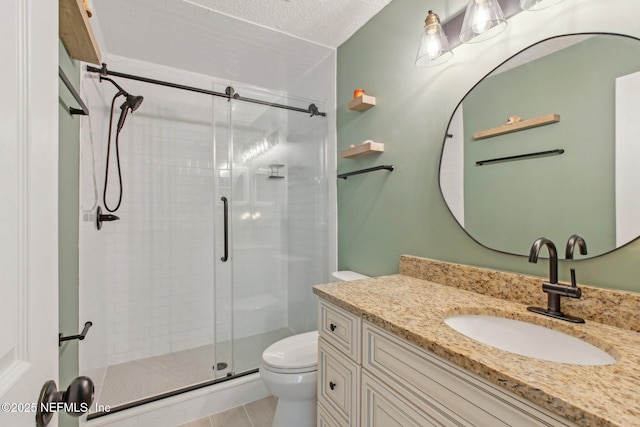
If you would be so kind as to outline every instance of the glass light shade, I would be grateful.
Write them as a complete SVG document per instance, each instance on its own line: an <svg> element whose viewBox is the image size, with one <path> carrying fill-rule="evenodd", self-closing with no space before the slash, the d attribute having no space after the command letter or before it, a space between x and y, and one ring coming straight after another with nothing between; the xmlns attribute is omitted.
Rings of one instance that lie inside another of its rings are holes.
<svg viewBox="0 0 640 427"><path fill-rule="evenodd" d="M430 10L425 22L425 26L422 32L415 63L417 66L426 67L439 65L449 60L453 55L450 49L448 40L437 15Z"/></svg>
<svg viewBox="0 0 640 427"><path fill-rule="evenodd" d="M466 10L460 35L460 40L464 43L474 43L483 41L493 37L503 31L506 27L507 23L502 10L496 0L470 0Z"/></svg>
<svg viewBox="0 0 640 427"><path fill-rule="evenodd" d="M520 5L521 9L529 11L535 11L544 9L556 5L564 0L520 0Z"/></svg>

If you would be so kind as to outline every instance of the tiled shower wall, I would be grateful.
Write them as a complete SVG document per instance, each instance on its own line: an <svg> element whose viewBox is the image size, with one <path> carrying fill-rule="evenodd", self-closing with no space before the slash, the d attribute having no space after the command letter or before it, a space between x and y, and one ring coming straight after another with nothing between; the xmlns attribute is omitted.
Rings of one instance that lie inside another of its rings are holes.
<svg viewBox="0 0 640 427"><path fill-rule="evenodd" d="M213 106L209 97L116 78L129 93L146 97L140 108L129 115L120 136L119 145L123 184L122 207L114 214L120 217L119 221L105 223L100 232L93 226L95 198L103 208L102 197L109 113L107 106L117 90L108 82L99 83L94 74L83 78L83 92L92 105L92 119L82 131L82 205L84 221L81 227L81 301L91 301L101 306L98 313L83 313L85 305L81 302L81 314L94 322L93 338L102 337L102 343L94 348L89 340L84 348L97 354L80 359L90 367L113 364L196 347L213 342L213 267ZM113 208L118 202L118 182L112 145L107 202ZM114 124L120 115L121 96L115 104ZM94 275L91 265L100 265L100 275ZM100 353L99 347L106 350L106 361Z"/></svg>

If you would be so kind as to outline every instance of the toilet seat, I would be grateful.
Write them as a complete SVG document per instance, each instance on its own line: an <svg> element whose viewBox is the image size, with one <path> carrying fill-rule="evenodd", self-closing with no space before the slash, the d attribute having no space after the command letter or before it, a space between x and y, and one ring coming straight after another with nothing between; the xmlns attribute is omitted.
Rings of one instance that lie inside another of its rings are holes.
<svg viewBox="0 0 640 427"><path fill-rule="evenodd" d="M318 351L317 347L318 337L318 331L314 331L292 336L279 341L268 347L262 354L263 367L271 372L287 374L296 374L316 371L317 367Z"/></svg>
<svg viewBox="0 0 640 427"><path fill-rule="evenodd" d="M265 363L261 366L267 371L274 373L281 374L302 374L312 372L317 372L317 365L312 366L303 368L291 369L287 369L277 368L270 366Z"/></svg>

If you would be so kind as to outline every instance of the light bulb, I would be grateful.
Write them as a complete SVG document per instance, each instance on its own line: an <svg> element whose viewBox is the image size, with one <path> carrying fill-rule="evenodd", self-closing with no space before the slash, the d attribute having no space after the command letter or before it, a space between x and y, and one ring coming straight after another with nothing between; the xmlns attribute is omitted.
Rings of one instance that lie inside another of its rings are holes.
<svg viewBox="0 0 640 427"><path fill-rule="evenodd" d="M428 57L432 60L436 58L442 54L443 48L442 43L439 37L437 37L438 30L440 29L440 25L430 25L426 27L427 40L426 41L426 49Z"/></svg>
<svg viewBox="0 0 640 427"><path fill-rule="evenodd" d="M492 27L491 16L490 10L488 8L485 0L474 0L478 6L473 24L472 25L473 31L477 34L481 34L488 30Z"/></svg>
<svg viewBox="0 0 640 427"><path fill-rule="evenodd" d="M430 10L425 21L425 26L423 30L416 58L416 65L421 66L434 66L445 62L451 58L452 54L449 47L448 41L440 23L438 16Z"/></svg>
<svg viewBox="0 0 640 427"><path fill-rule="evenodd" d="M501 8L497 0L470 0L465 13L463 23L460 34L460 40L464 43L473 43L483 41L493 37L505 29L507 23Z"/></svg>

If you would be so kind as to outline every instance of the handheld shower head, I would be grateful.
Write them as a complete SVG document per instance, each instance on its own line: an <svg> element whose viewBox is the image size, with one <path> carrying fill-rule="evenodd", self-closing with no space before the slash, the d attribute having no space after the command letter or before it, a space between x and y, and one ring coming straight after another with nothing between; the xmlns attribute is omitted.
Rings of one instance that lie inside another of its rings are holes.
<svg viewBox="0 0 640 427"><path fill-rule="evenodd" d="M137 110L143 102L144 98L143 96L137 96L127 95L126 102L132 112Z"/></svg>
<svg viewBox="0 0 640 427"><path fill-rule="evenodd" d="M118 89L118 93L114 97L114 99L123 94L126 98L124 103L120 107L122 111L118 122L117 129L118 133L122 128L129 110L133 112L137 110L140 106L143 101L143 96L135 96L131 95L127 92L119 85L113 80L107 77L100 76L100 81L106 80L110 82Z"/></svg>
<svg viewBox="0 0 640 427"><path fill-rule="evenodd" d="M116 82L102 74L101 73L100 78L101 83L104 80L111 82L118 90L111 102L107 148L104 188L103 193L103 200L106 211L113 212L118 210L122 201L123 192L122 177L120 164L119 145L119 134L123 127L129 111L133 112L139 108L143 101L143 96L133 96L128 93L120 86ZM118 121L115 139L115 147L116 161L118 169L118 177L120 188L119 196L117 204L113 209L108 206L107 199L107 190L109 182L109 162L111 150L111 141L113 118L114 108L116 99L121 96L125 96L125 100L120 107L121 113ZM106 74L106 65L103 64L103 73ZM113 215L113 218L108 220L119 219Z"/></svg>
<svg viewBox="0 0 640 427"><path fill-rule="evenodd" d="M143 102L143 96L135 96L125 93L126 97L125 101L123 103L120 107L122 111L117 125L117 133L121 130L124 125L129 110L132 112L137 110Z"/></svg>

